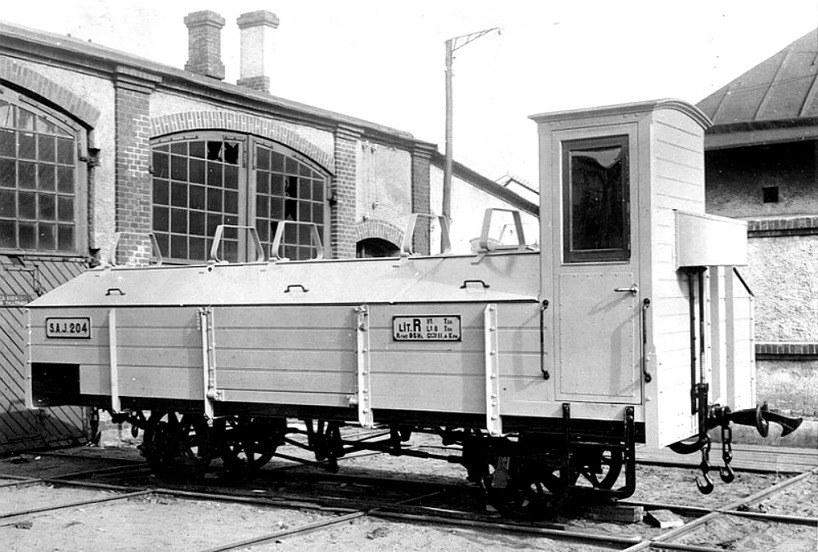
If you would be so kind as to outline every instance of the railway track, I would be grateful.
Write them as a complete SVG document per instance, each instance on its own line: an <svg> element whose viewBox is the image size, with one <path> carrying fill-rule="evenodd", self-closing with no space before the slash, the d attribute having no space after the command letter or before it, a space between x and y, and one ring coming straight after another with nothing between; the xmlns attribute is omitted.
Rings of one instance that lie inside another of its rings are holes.
<svg viewBox="0 0 818 552"><path fill-rule="evenodd" d="M366 474L333 474L289 464L278 465L239 485L225 484L217 476L201 485L163 485L150 476L143 462L126 459L106 459L107 465L100 467L98 458L51 453L38 456L62 465L60 469L30 470L46 473L45 477L26 476L8 472L9 463L0 464L0 489L52 486L56 489L82 489L104 493L93 498L36 504L0 512L0 528L14 527L34 516L47 516L51 513L93 507L102 503L108 508L137 500L160 500L201 501L240 505L269 510L307 511L320 513L321 519L298 522L247 538L191 549L211 551L246 549L258 550L287 538L314 533L329 532L363 520L385 520L389 523L435 525L450 531L454 529L535 539L539 547L553 542L555 551L568 540L576 550L668 550L713 551L725 548L707 545L696 533L721 519L739 519L777 526L806 527L805 535L818 533L818 514L791 515L760 511L752 506L800 485L818 489L818 468L811 469L723 505L682 504L639 500L622 502L622 507L672 511L686 522L681 527L667 530L648 527L644 524L619 526L613 532L608 524L555 520L544 522L522 522L504 519L482 509L480 491L469 486L429 480L423 476L399 480L384 477L378 469ZM810 451L787 453L793 466L810 463ZM382 459L380 454L349 459L363 462ZM669 466L664 460L659 469L670 470L686 469L684 465ZM761 462L771 451L757 450L759 458L747 460ZM781 468L780 464L772 463L770 473Z"/></svg>

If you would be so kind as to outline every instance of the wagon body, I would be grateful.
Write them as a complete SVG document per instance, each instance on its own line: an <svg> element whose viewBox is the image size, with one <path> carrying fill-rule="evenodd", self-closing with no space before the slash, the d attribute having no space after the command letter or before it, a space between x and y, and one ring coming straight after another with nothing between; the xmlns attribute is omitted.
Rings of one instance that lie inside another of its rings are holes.
<svg viewBox="0 0 818 552"><path fill-rule="evenodd" d="M156 409L203 413L209 419L238 415L319 419L374 425L468 428L497 438L514 433L555 434L582 444L598 436L617 450L632 450L633 440L664 447L701 432L707 400L737 409L755 405L751 294L735 268L746 263L746 223L704 214L703 133L709 122L697 109L679 101L661 101L534 116L539 128L541 171L541 225L538 248L491 246L485 222L478 253L374 259L291 261L284 259L234 264L214 261L199 265L131 267L105 266L90 271L29 305L28 403L32 408L61 404L98 406L115 412ZM634 455L621 452L632 465Z"/></svg>

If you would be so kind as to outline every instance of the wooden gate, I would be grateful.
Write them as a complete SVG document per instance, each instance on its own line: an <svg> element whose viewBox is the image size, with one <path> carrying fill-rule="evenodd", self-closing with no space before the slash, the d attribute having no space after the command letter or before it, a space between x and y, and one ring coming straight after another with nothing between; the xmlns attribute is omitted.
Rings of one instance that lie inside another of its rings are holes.
<svg viewBox="0 0 818 552"><path fill-rule="evenodd" d="M89 421L86 409L77 407L56 407L34 411L26 409L24 401L24 376L27 357L26 348L27 338L25 306L28 302L78 275L87 268L87 260L80 258L33 257L0 255L0 455L25 449L63 446L87 442L89 433Z"/></svg>

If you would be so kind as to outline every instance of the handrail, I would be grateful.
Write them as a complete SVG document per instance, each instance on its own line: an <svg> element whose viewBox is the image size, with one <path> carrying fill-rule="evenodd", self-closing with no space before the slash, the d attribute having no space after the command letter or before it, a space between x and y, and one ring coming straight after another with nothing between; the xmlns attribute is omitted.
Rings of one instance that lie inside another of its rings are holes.
<svg viewBox="0 0 818 552"><path fill-rule="evenodd" d="M217 226L210 252L209 259L216 262L222 262L226 260L218 258L218 252L225 228L240 229L244 229L248 231L254 243L256 252L256 258L255 262L265 262L265 254L260 241L257 230L254 226L221 224Z"/></svg>
<svg viewBox="0 0 818 552"><path fill-rule="evenodd" d="M451 253L451 246L448 221L445 216L423 213L414 213L410 215L400 248L400 257L406 257L416 253L413 246L413 240L418 218L422 217L438 221L441 227L441 255L446 255Z"/></svg>
<svg viewBox="0 0 818 552"><path fill-rule="evenodd" d="M151 241L151 245L152 249L151 253L152 257L156 259L155 266L161 266L163 263L163 258L156 238L153 232L120 231L114 234L112 245L107 255L107 258L103 259L104 263L110 266L118 266L116 259L116 255L119 243L123 234L131 236L142 236L149 237Z"/></svg>
<svg viewBox="0 0 818 552"><path fill-rule="evenodd" d="M301 221L283 220L285 221L279 221L276 230L270 249L270 258L274 260L287 260L287 258L279 254L283 238L286 225L307 226L311 227L311 245L315 252L314 260L321 260L324 256L324 252L323 247L318 229L317 224L311 222Z"/></svg>
<svg viewBox="0 0 818 552"><path fill-rule="evenodd" d="M480 238L478 244L478 250L481 252L487 252L499 250L523 250L526 248L525 237L520 212L514 209L500 208L487 208L484 215ZM489 240L489 235L492 219L495 212L504 212L511 213L518 238L518 245L492 245Z"/></svg>

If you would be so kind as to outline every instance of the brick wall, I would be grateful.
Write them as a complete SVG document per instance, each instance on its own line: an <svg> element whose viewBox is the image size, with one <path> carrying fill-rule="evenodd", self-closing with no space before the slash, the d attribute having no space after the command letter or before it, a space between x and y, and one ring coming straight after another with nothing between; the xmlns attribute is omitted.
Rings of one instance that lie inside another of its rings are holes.
<svg viewBox="0 0 818 552"><path fill-rule="evenodd" d="M336 128L335 137L335 166L336 172L331 184L331 233L330 237L332 254L336 258L354 258L356 254L356 243L357 235L355 214L356 210L357 168L357 153L361 130L347 125L340 125Z"/></svg>
<svg viewBox="0 0 818 552"><path fill-rule="evenodd" d="M423 144L417 144L412 153L412 213L431 214L431 192L430 173L431 159L436 150L434 146ZM428 221L418 220L413 239L413 247L416 253L429 254L431 238Z"/></svg>
<svg viewBox="0 0 818 552"><path fill-rule="evenodd" d="M116 145L115 178L115 209L116 231L121 233L117 251L118 264L135 265L146 264L151 260L152 244L146 234L152 231L151 214L152 183L149 171L151 154L150 143L151 123L149 109L150 94L160 79L149 74L123 68L115 74L115 141Z"/></svg>

